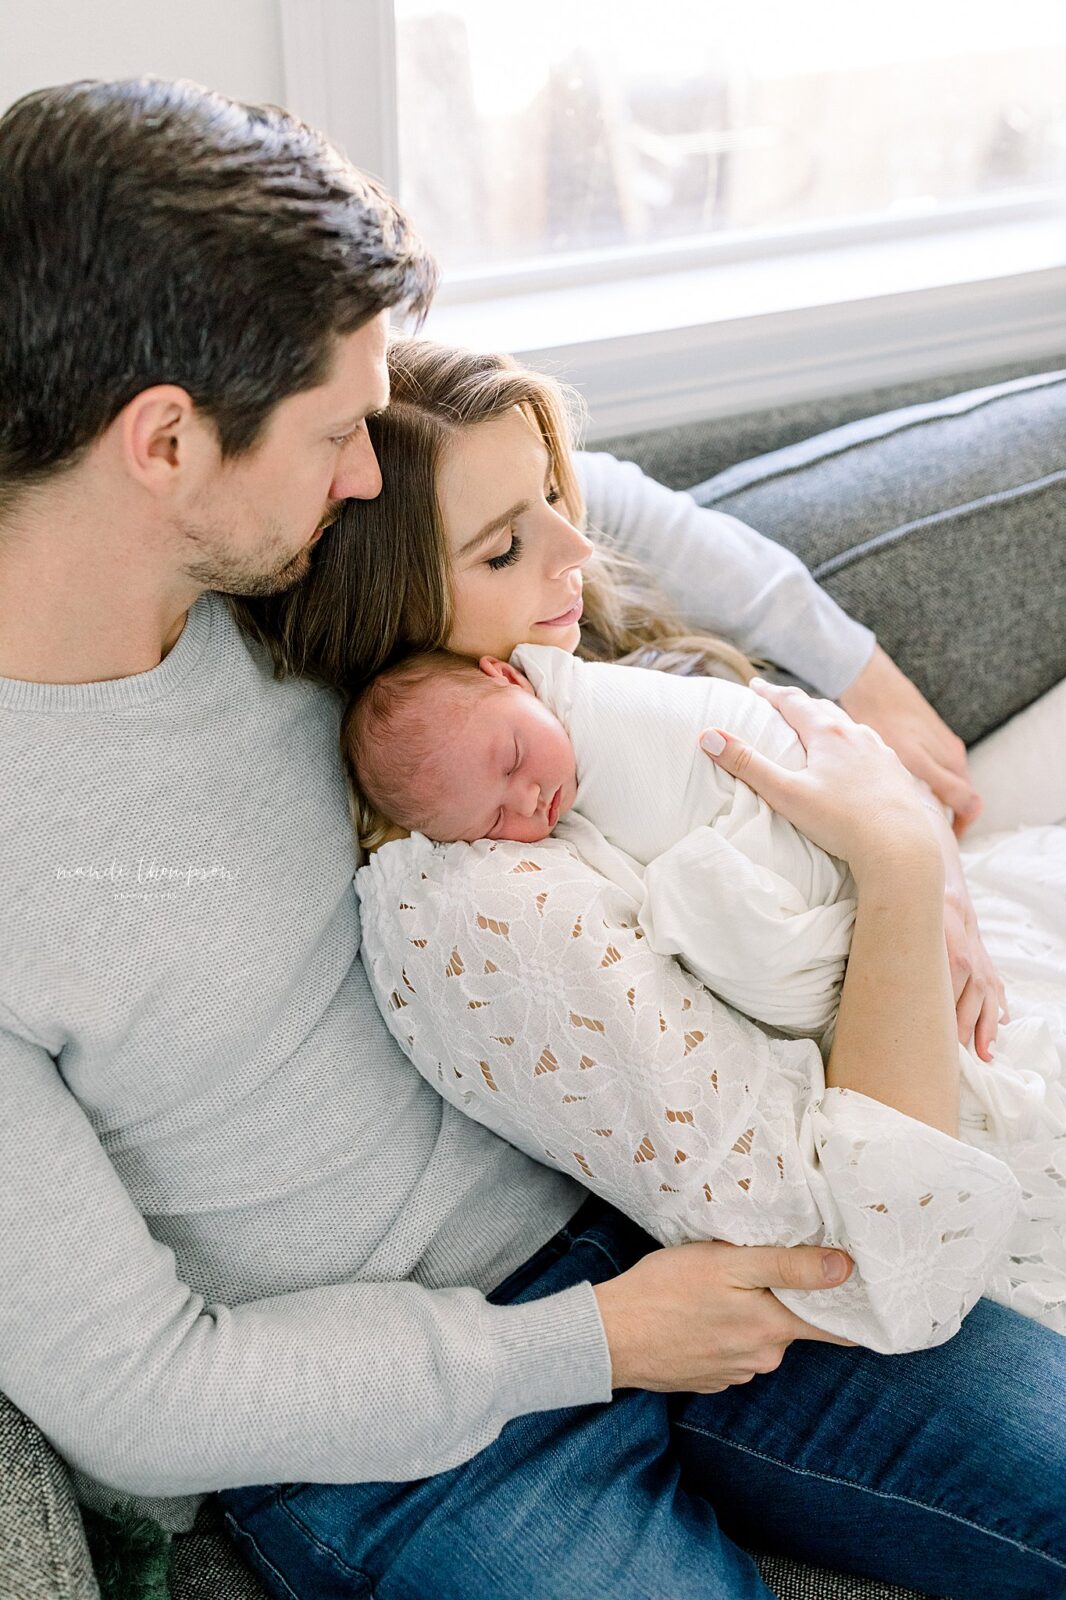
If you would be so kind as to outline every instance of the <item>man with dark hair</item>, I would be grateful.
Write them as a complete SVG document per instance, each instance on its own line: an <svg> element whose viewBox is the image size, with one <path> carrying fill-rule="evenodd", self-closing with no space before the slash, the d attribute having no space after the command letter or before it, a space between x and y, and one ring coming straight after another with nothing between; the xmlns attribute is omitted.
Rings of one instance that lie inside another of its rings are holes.
<svg viewBox="0 0 1066 1600"><path fill-rule="evenodd" d="M776 1543L833 1538L839 1565L916 1573L971 1595L1049 1594L1055 1570L1039 1444L1042 1330L992 1306L943 1349L890 1363L820 1341L767 1291L771 1284L824 1289L823 1253L695 1244L664 1252L611 1214L572 1183L453 1111L402 1057L376 1010L361 963L350 829L334 695L303 681L278 682L215 592L271 593L299 580L339 502L381 489L363 419L387 403L386 324L392 307L425 309L435 271L398 208L315 133L280 111L244 107L191 85L151 81L75 84L30 95L0 118L0 723L7 791L0 829L6 903L0 969L0 1386L70 1462L82 1500L104 1508L127 1496L171 1527L188 1527L198 1496L217 1489L238 1542L276 1595L765 1595L752 1562L719 1534L709 1501L758 1518ZM887 669L871 658L872 636L842 616L786 552L733 528L733 574L719 557L715 587L792 597L747 638L830 692ZM808 1447L831 1412L844 1487ZM650 1390L677 1390L680 1430L654 1434L667 1412ZM592 1286L614 1271L610 1341ZM944 1399L967 1389L984 1407L963 1421ZM732 1387L771 1370L794 1338L783 1374L744 1391ZM924 727L949 766L954 756L930 711ZM724 535L706 513L707 571ZM648 1375L609 1403L617 1373ZM998 1457L994 1495L980 1475Z"/></svg>

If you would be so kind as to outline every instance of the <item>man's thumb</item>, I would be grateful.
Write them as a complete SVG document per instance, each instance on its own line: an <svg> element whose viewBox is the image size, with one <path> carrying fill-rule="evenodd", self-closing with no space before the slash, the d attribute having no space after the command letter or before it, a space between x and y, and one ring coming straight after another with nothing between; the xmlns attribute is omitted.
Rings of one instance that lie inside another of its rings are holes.
<svg viewBox="0 0 1066 1600"><path fill-rule="evenodd" d="M830 1288L845 1281L853 1266L852 1259L841 1250L804 1245L792 1247L759 1246L745 1248L734 1265L740 1281L749 1287L813 1290Z"/></svg>

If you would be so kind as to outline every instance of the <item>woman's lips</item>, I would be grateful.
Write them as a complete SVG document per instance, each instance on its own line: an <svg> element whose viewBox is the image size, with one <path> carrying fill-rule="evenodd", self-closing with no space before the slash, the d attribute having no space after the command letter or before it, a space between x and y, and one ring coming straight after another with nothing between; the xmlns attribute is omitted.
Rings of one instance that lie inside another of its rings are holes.
<svg viewBox="0 0 1066 1600"><path fill-rule="evenodd" d="M583 612L583 600L580 595L573 605L565 612L555 617L541 621L537 625L543 627L555 627L570 626L579 621Z"/></svg>

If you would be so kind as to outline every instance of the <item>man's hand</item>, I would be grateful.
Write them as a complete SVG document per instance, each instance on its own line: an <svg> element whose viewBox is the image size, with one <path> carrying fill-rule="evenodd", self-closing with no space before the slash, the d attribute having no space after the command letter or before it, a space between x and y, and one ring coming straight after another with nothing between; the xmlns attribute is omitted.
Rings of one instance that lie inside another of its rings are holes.
<svg viewBox="0 0 1066 1600"><path fill-rule="evenodd" d="M965 746L882 649L877 645L870 661L838 701L854 720L873 727L915 776L923 780L954 813L954 831L959 837L981 812L981 802L970 780Z"/></svg>
<svg viewBox="0 0 1066 1600"><path fill-rule="evenodd" d="M841 1251L814 1247L738 1246L715 1241L689 1243L653 1251L621 1275L594 1286L611 1352L613 1388L637 1387L662 1392L715 1393L778 1368L789 1343L798 1337L849 1346L854 1342L816 1329L787 1309L770 1292L770 1287L827 1290L849 1276L853 1262ZM826 1274L827 1261L836 1276Z"/></svg>

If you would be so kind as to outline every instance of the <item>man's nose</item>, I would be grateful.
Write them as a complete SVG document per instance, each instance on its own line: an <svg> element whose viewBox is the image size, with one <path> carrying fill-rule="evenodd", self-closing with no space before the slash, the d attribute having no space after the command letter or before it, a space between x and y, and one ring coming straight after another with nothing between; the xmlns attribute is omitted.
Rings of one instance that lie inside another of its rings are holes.
<svg viewBox="0 0 1066 1600"><path fill-rule="evenodd" d="M382 490L382 478L379 464L364 421L340 452L329 496L330 500L342 500L351 498L368 499L376 498Z"/></svg>

